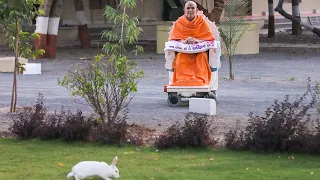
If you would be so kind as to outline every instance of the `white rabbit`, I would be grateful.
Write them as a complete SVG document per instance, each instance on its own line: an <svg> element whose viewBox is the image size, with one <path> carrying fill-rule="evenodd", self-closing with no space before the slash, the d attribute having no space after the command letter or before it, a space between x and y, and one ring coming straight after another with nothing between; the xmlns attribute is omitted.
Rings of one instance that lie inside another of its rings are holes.
<svg viewBox="0 0 320 180"><path fill-rule="evenodd" d="M117 160L117 155L110 166L106 163L105 162L91 161L84 161L80 162L74 166L73 165L72 171L67 176L67 178L74 177L75 180L81 180L87 177L92 176L98 176L104 179L105 180L111 180L111 178L120 178L119 171L116 166Z"/></svg>

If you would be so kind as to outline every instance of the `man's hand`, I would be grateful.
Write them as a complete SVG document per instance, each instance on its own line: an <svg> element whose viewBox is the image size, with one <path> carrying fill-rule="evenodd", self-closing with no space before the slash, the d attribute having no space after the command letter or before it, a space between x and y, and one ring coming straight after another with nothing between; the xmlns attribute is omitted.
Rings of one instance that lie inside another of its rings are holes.
<svg viewBox="0 0 320 180"><path fill-rule="evenodd" d="M194 44L196 41L196 39L192 37L188 37L185 41L186 41L186 44Z"/></svg>
<svg viewBox="0 0 320 180"><path fill-rule="evenodd" d="M202 40L198 40L198 39L191 37L186 38L185 40L181 41L182 43L189 44L193 44L202 42Z"/></svg>

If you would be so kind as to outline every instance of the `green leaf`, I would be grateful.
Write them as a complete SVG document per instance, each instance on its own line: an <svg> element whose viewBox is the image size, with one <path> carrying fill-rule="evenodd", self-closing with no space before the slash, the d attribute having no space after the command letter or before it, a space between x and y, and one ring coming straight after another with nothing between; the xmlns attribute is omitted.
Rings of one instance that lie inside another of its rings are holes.
<svg viewBox="0 0 320 180"><path fill-rule="evenodd" d="M38 15L42 15L46 13L42 10L40 8L38 11Z"/></svg>

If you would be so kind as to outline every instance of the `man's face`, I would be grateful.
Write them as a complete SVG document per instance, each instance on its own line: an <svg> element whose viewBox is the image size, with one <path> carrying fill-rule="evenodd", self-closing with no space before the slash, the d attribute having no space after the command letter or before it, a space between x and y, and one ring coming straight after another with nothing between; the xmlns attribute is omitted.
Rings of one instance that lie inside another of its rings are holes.
<svg viewBox="0 0 320 180"><path fill-rule="evenodd" d="M195 3L193 2L187 2L185 5L185 10L184 8L186 16L188 20L193 20L196 14L196 12L197 8Z"/></svg>

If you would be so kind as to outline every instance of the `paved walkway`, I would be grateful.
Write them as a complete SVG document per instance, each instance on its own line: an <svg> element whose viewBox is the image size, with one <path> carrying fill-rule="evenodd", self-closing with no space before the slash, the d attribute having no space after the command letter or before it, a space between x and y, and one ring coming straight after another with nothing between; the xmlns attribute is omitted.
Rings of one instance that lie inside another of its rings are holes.
<svg viewBox="0 0 320 180"><path fill-rule="evenodd" d="M235 77L235 81L228 80L228 62L223 57L222 64L222 68L219 73L219 103L217 109L218 116L216 116L212 122L222 127L218 130L225 130L235 125L236 120L241 120L244 124L250 111L262 115L268 106L273 104L274 99L282 100L286 94L293 96L303 93L306 88L307 77L310 77L314 81L320 82L320 63L318 53L296 54L291 53L286 55L281 52L261 52L260 54L254 55L243 55L235 56L233 63ZM188 107L181 107L173 108L168 106L166 101L167 95L163 91L163 86L168 82L168 76L164 66L165 60L163 55L159 55L152 53L145 53L143 57L137 59L140 68L145 71L145 76L139 83L138 92L134 94L134 98L130 104L129 121L146 125L155 128L162 128L167 127L177 121L183 122L185 116L188 111ZM65 74L69 66L82 62L81 57L93 57L96 53L94 49L89 50L71 49L59 49L56 60L42 60L42 75L18 75L18 106L30 106L34 105L38 92L44 93L45 100L45 104L51 112L58 110L63 106L74 111L80 109L87 113L91 113L92 109L88 106L83 104L82 100L71 98L70 93L63 87L57 85L57 78L62 78ZM7 107L10 103L10 98L12 83L12 73L0 73L0 107ZM7 129L10 119L5 118L0 116L0 126ZM0 57L8 54L0 53Z"/></svg>

